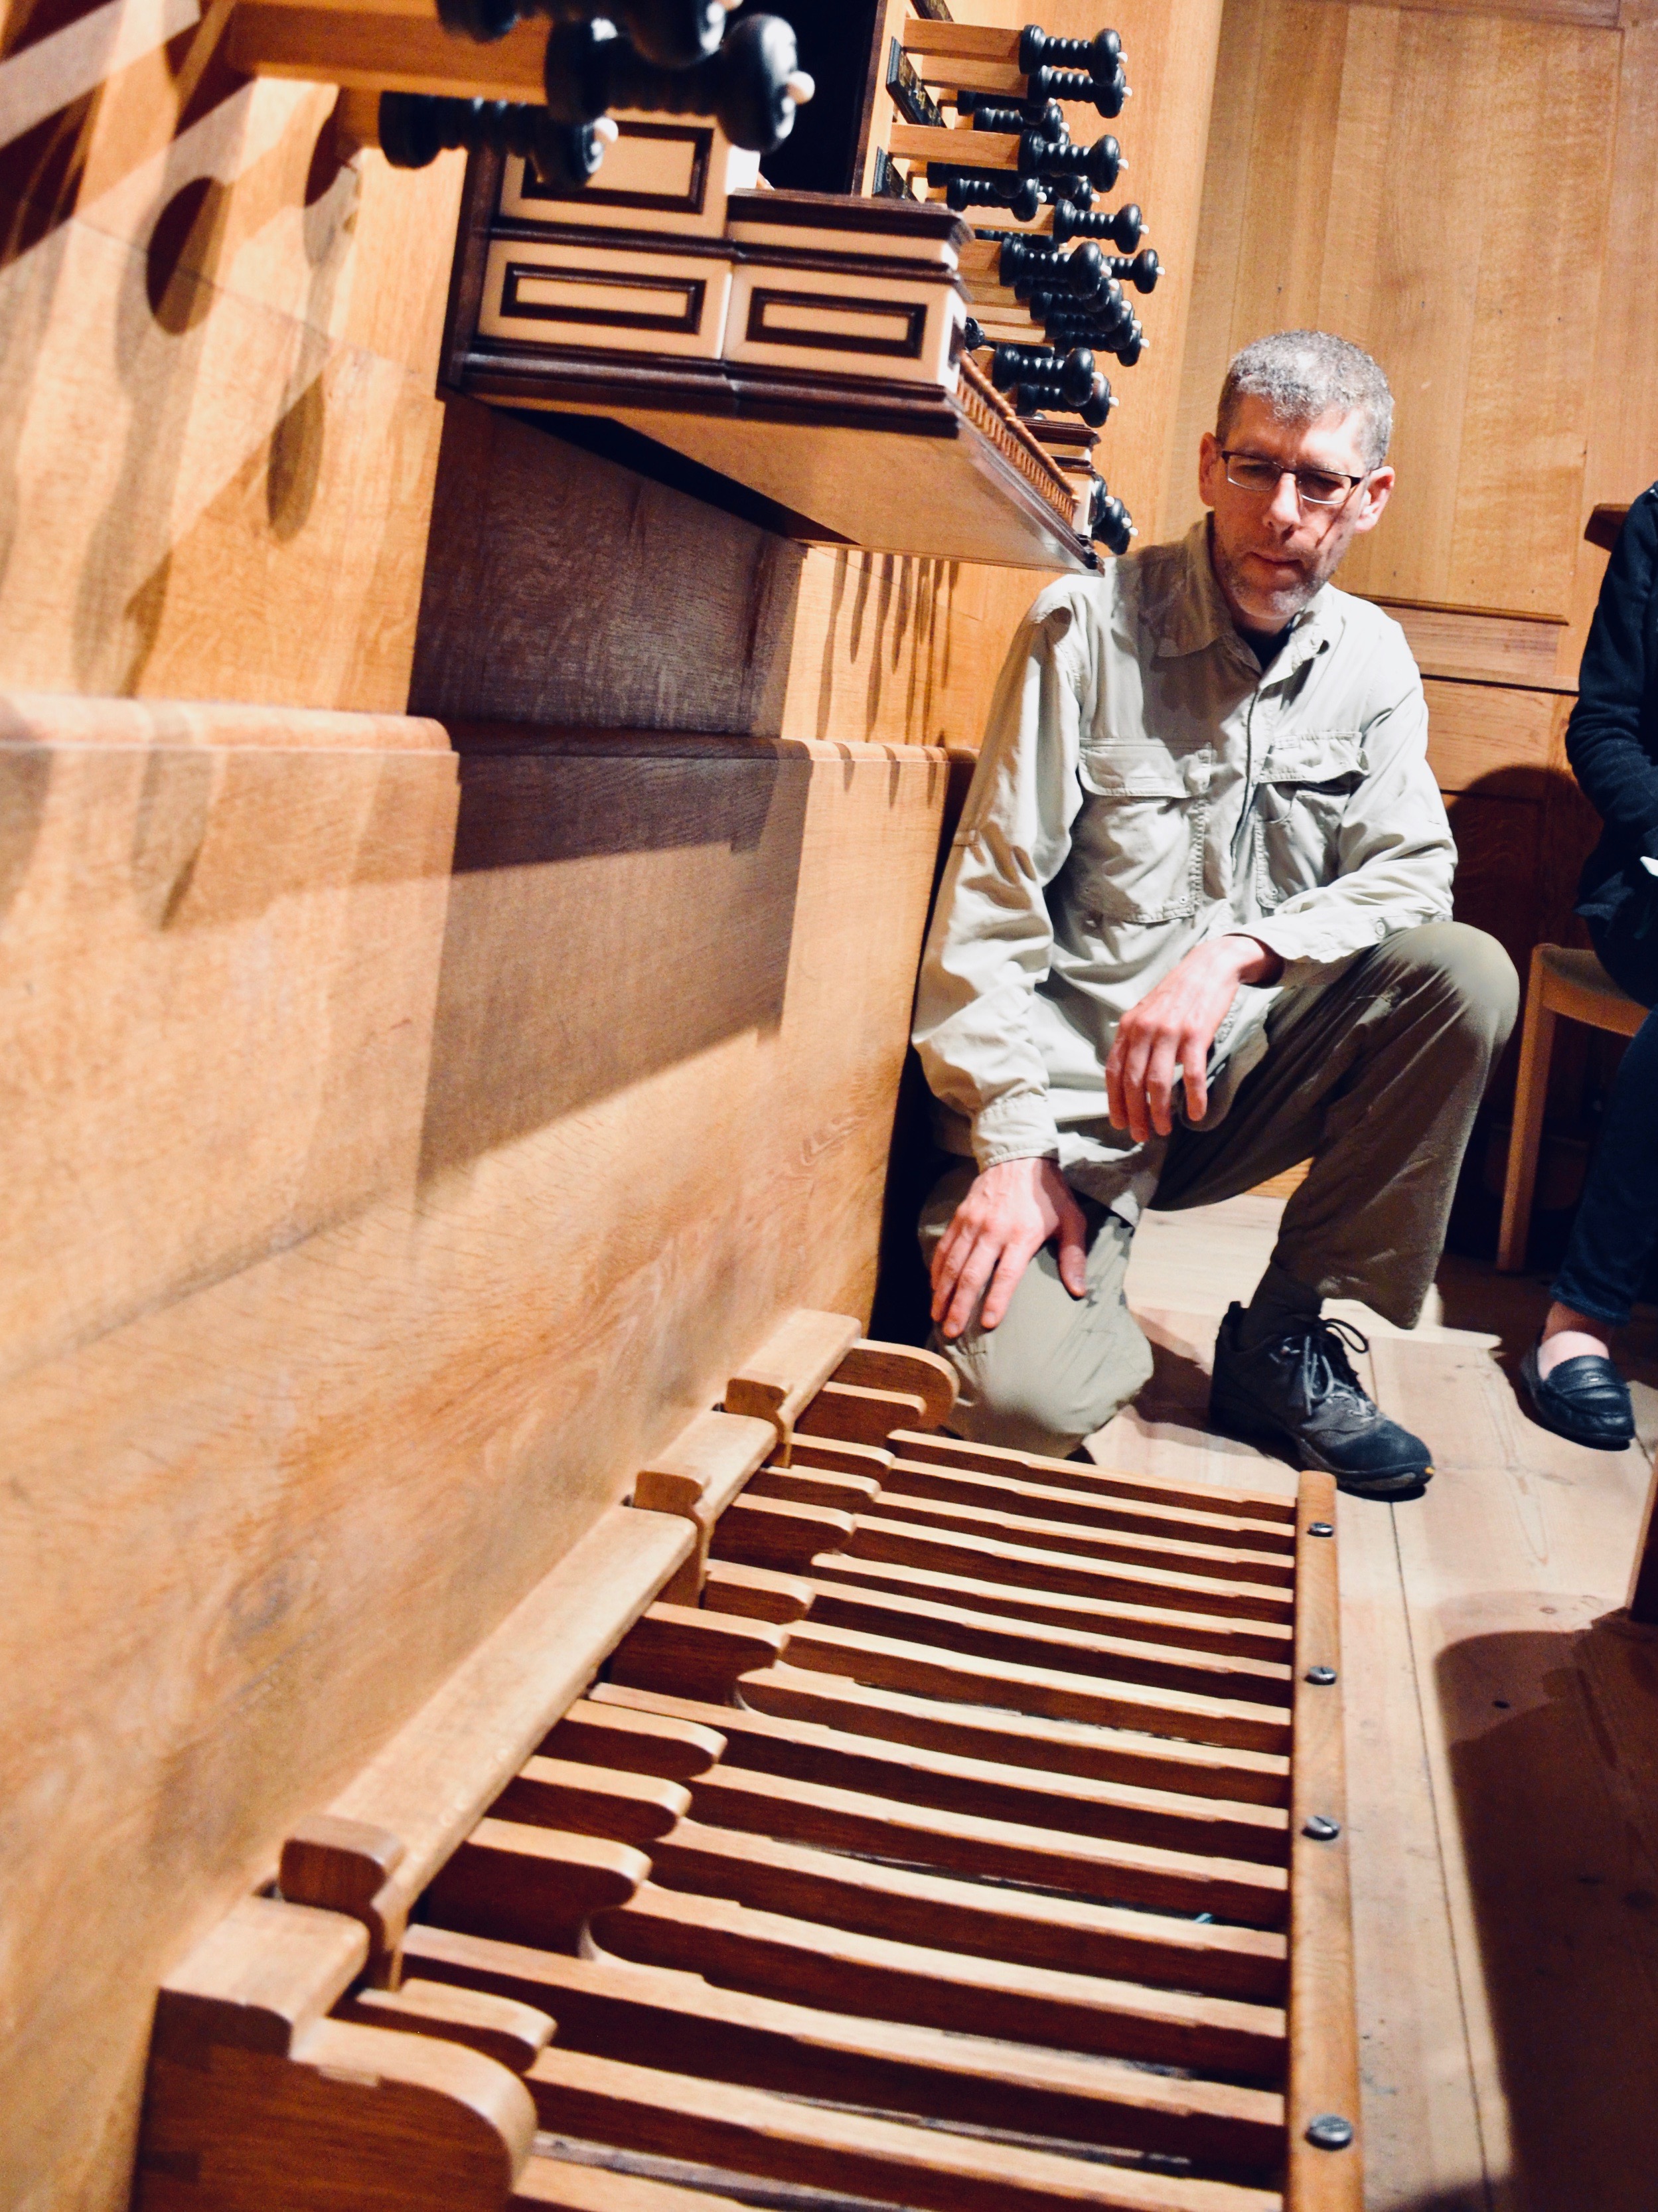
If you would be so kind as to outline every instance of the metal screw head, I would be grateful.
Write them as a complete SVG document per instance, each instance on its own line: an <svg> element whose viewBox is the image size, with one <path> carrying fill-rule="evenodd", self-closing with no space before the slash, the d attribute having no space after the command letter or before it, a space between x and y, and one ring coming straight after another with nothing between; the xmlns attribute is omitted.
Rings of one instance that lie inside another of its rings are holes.
<svg viewBox="0 0 1658 2212"><path fill-rule="evenodd" d="M1310 1816L1303 1825L1303 1834L1309 1838L1322 1842L1337 1839L1340 1833L1340 1824L1327 1816L1315 1814Z"/></svg>
<svg viewBox="0 0 1658 2212"><path fill-rule="evenodd" d="M1315 1665L1307 1671L1305 1679L1309 1684L1318 1686L1332 1686L1338 1680L1336 1668L1327 1665Z"/></svg>
<svg viewBox="0 0 1658 2212"><path fill-rule="evenodd" d="M1331 2150L1345 2149L1352 2144L1355 2135L1354 2124L1344 2117L1332 2113L1315 2115L1305 2130L1306 2140L1317 2148Z"/></svg>
<svg viewBox="0 0 1658 2212"><path fill-rule="evenodd" d="M1307 1534L1312 1536L1325 1538L1332 1537L1334 1534L1333 1525L1327 1522L1319 1521L1311 1522L1308 1526Z"/></svg>

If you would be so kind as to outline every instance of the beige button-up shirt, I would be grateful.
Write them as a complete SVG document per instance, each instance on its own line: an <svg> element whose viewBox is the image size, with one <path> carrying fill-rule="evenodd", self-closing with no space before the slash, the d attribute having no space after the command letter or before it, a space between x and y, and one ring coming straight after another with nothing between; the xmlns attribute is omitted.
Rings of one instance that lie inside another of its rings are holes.
<svg viewBox="0 0 1658 2212"><path fill-rule="evenodd" d="M1005 668L923 959L914 1036L939 1109L940 1141L988 1166L1016 1157L1054 1157L1073 1185L1133 1216L1154 1188L1163 1146L1138 1146L1107 1118L1103 1068L1120 1018L1199 941L1244 930L1284 958L1279 984L1239 990L1210 1060L1212 1126L1264 1052L1266 1015L1281 1001L1289 1019L1357 954L1394 932L1448 916L1455 854L1443 805L1425 760L1427 709L1419 676L1400 626L1376 607L1326 585L1298 617L1266 673L1233 623L1212 574L1206 521L1182 539L1112 562L1102 577L1062 580L1039 596Z"/></svg>

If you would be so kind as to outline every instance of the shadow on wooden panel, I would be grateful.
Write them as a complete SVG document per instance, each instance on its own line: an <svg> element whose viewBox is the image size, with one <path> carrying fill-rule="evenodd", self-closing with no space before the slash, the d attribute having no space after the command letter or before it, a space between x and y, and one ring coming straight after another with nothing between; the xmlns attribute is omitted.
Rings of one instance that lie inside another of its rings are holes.
<svg viewBox="0 0 1658 2212"><path fill-rule="evenodd" d="M573 726L772 734L780 730L801 558L799 547L500 411L453 398L446 408L411 691L411 710L440 717L489 716Z"/></svg>
<svg viewBox="0 0 1658 2212"><path fill-rule="evenodd" d="M783 1013L812 762L762 744L652 738L566 739L550 734L538 751L471 752L462 762L461 800L422 1146L422 1176L431 1176L547 1124L746 1030L774 1030Z"/></svg>
<svg viewBox="0 0 1658 2212"><path fill-rule="evenodd" d="M1512 2139L1514 2203L1530 2212L1591 2204L1600 2212L1649 2212L1658 2160L1658 1642L1620 1633L1615 1615L1578 1634L1520 1632L1472 1636L1443 1651L1437 1669L1461 1839L1478 1923L1480 1956Z"/></svg>

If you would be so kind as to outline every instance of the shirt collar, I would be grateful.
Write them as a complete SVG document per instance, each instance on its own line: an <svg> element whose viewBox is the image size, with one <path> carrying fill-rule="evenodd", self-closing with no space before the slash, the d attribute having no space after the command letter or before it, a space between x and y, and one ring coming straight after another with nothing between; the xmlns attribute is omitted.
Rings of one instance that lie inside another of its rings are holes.
<svg viewBox="0 0 1658 2212"><path fill-rule="evenodd" d="M1260 684L1278 683L1333 642L1338 622L1334 595L1327 583L1289 625L1291 633L1267 670L1261 672L1248 643L1237 631L1214 574L1210 549L1210 519L1206 514L1185 535L1169 594L1148 611L1160 658L1199 653L1224 640L1251 666Z"/></svg>

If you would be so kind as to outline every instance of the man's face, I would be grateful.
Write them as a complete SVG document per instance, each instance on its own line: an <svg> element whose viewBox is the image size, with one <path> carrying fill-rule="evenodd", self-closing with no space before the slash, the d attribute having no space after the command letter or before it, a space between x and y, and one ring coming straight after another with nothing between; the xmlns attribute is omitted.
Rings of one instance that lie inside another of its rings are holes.
<svg viewBox="0 0 1658 2212"><path fill-rule="evenodd" d="M1240 628L1268 635L1279 631L1307 605L1338 566L1353 537L1376 527L1394 485L1394 471L1385 465L1372 471L1336 506L1312 504L1299 495L1294 477L1284 472L1272 490L1249 490L1230 483L1218 438L1206 432L1200 451L1200 495L1213 514L1212 546L1218 581ZM1363 411L1332 410L1310 424L1284 422L1260 398L1241 399L1225 435L1225 447L1236 462L1243 457L1277 464L1282 471L1324 471L1351 477L1365 476Z"/></svg>

